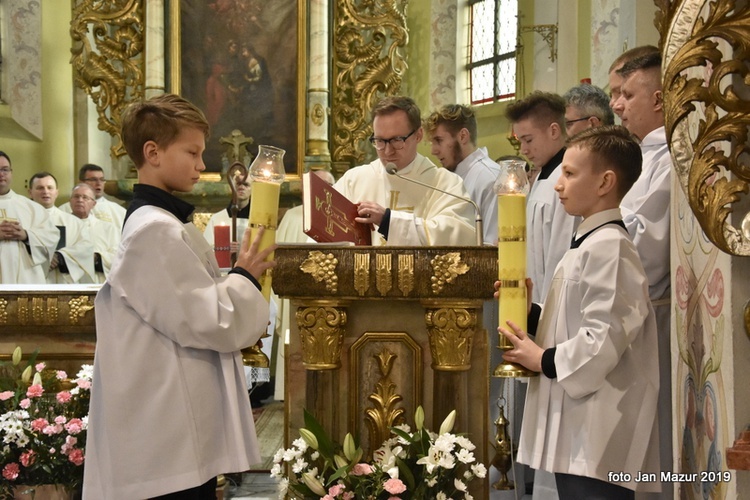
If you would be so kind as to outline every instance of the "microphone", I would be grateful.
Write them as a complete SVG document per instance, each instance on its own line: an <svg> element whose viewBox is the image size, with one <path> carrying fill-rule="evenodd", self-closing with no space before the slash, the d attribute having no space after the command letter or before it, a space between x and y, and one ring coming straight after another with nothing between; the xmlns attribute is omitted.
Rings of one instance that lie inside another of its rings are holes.
<svg viewBox="0 0 750 500"><path fill-rule="evenodd" d="M393 175L399 178L448 195L469 203L473 206L476 215L475 224L475 228L478 246L483 246L483 224L480 210L477 204L469 198L463 197L417 180L402 176L398 174L398 170L395 164L390 162L385 165L385 170L389 175Z"/></svg>

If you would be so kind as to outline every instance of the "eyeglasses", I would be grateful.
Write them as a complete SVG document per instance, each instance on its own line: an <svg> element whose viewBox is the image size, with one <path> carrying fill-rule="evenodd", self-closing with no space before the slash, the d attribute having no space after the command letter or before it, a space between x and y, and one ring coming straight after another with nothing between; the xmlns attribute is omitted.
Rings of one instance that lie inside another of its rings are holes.
<svg viewBox="0 0 750 500"><path fill-rule="evenodd" d="M7 174L12 172L12 169L10 168L0 168L0 174Z"/></svg>
<svg viewBox="0 0 750 500"><path fill-rule="evenodd" d="M370 137L369 140L377 150L381 151L385 149L389 143L393 149L398 150L403 149L405 145L405 141L415 133L418 129L412 130L412 132L405 136L400 136L389 139L385 139L377 138L373 136Z"/></svg>
<svg viewBox="0 0 750 500"><path fill-rule="evenodd" d="M83 180L84 182L99 183L104 183L106 182L105 178L84 178Z"/></svg>
<svg viewBox="0 0 750 500"><path fill-rule="evenodd" d="M94 201L96 201L94 199L86 195L78 194L76 194L72 196L71 199L75 200Z"/></svg>
<svg viewBox="0 0 750 500"><path fill-rule="evenodd" d="M572 124L578 122L587 120L593 117L591 116L581 118L572 120L566 120L565 123L566 127L568 127Z"/></svg>

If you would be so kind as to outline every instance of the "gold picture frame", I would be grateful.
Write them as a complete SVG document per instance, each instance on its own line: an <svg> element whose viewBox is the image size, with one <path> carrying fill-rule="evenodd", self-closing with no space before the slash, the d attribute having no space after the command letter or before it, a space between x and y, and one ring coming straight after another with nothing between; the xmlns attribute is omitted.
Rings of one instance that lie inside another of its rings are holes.
<svg viewBox="0 0 750 500"><path fill-rule="evenodd" d="M168 84L170 91L189 99L205 112L212 128L204 158L208 172L221 172L228 167L226 160L221 161L221 153L226 147L219 144L219 138L227 136L235 129L254 140L247 148L253 155L259 144L269 144L286 150L284 161L288 180L299 180L304 169L306 100L305 95L307 77L306 58L306 2L302 0L238 0L208 3L203 0L170 0L168 10ZM296 37L292 40L288 33L293 26Z"/></svg>

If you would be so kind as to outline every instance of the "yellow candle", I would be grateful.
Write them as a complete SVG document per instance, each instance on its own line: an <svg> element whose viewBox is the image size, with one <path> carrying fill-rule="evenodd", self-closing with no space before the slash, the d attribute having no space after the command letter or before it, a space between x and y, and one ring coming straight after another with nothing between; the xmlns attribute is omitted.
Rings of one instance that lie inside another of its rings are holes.
<svg viewBox="0 0 750 500"><path fill-rule="evenodd" d="M260 243L259 250L267 248L275 243L278 217L278 209L280 193L280 184L272 182L267 182L256 179L251 183L251 194L249 216L249 222L251 243L255 238L261 225L266 228ZM263 296L270 301L271 283L271 273L268 269L262 275L260 280ZM268 259L273 259L273 252Z"/></svg>
<svg viewBox="0 0 750 500"><path fill-rule="evenodd" d="M503 194L498 196L498 278L502 284L499 293L499 320L500 326L507 327L506 321L511 320L526 332L527 326L527 293L525 284L526 268L526 196L522 194ZM499 348L512 348L512 344L501 335Z"/></svg>

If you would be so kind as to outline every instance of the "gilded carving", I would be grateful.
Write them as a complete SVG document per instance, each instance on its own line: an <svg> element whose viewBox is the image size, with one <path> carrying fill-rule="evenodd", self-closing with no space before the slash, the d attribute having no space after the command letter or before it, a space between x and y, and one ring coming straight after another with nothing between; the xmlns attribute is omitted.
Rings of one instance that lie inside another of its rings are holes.
<svg viewBox="0 0 750 500"><path fill-rule="evenodd" d="M48 324L57 324L58 320L59 309L58 304L58 297L47 297L46 311L47 315Z"/></svg>
<svg viewBox="0 0 750 500"><path fill-rule="evenodd" d="M436 256L430 261L433 271L433 275L431 278L431 288L434 294L439 294L447 284L452 284L459 275L465 274L471 269L466 263L462 261L460 252L450 252L446 254Z"/></svg>
<svg viewBox="0 0 750 500"><path fill-rule="evenodd" d="M78 324L79 321L86 313L94 308L94 304L89 297L83 295L72 299L69 302L69 318L70 324Z"/></svg>
<svg viewBox="0 0 750 500"><path fill-rule="evenodd" d="M750 47L747 43L750 32L750 9L735 7L735 1L709 2L705 0L688 0L681 3L668 13L663 13L657 22L672 21L664 38L664 109L666 130L680 184L701 227L711 242L723 251L736 255L750 256L750 238L731 222L730 215L734 213L733 220L739 225L748 212L747 205L740 203L750 190L750 169L747 164L748 128L750 124L750 100L746 81Z"/></svg>
<svg viewBox="0 0 750 500"><path fill-rule="evenodd" d="M336 0L334 25L332 118L333 160L354 164L363 163L365 156L365 143L370 134L369 112L381 96L398 94L406 66L404 50L408 41L408 33L406 19L407 0L386 0L375 2L368 0Z"/></svg>
<svg viewBox="0 0 750 500"><path fill-rule="evenodd" d="M390 378L390 374L397 355L385 348L374 357L377 361L381 376L375 386L374 392L367 397L373 406L365 410L365 421L368 427L369 443L381 443L390 437L390 428L404 422L404 407L396 407L403 401L403 397L396 392L397 386Z"/></svg>
<svg viewBox="0 0 750 500"><path fill-rule="evenodd" d="M347 315L345 307L339 307L315 305L308 307L299 307L296 313L296 318L299 329L303 358L303 364L307 370L319 370L338 369L341 364L340 358L347 320Z"/></svg>
<svg viewBox="0 0 750 500"><path fill-rule="evenodd" d="M29 323L29 312L30 314L28 303L29 301L27 297L19 297L17 304L17 309L18 321L20 325L25 325Z"/></svg>
<svg viewBox="0 0 750 500"><path fill-rule="evenodd" d="M71 60L75 83L89 95L97 109L99 128L109 133L116 140L110 151L116 158L125 155L120 134L122 112L129 103L142 98L144 85L143 60L142 54L144 47L143 2L136 0L77 0L74 4L70 31L73 43Z"/></svg>
<svg viewBox="0 0 750 500"><path fill-rule="evenodd" d="M325 116L325 111L320 103L316 103L313 107L311 111L311 120L314 125L319 126L323 124Z"/></svg>
<svg viewBox="0 0 750 500"><path fill-rule="evenodd" d="M451 371L464 371L469 369L471 357L473 338L477 324L477 310L458 307L439 307L437 308L427 308L425 315L425 322L427 327L431 352L433 359L432 367L436 370Z"/></svg>
<svg viewBox="0 0 750 500"><path fill-rule="evenodd" d="M325 285L327 292L336 293L338 289L338 278L336 274L336 267L338 263L338 259L331 253L324 253L318 250L309 252L308 258L303 261L299 269L307 274L310 274L316 283L320 283L321 281L325 281Z"/></svg>
<svg viewBox="0 0 750 500"><path fill-rule="evenodd" d="M376 254L376 287L382 296L384 296L389 292L392 287L392 277L391 273L392 269L392 254Z"/></svg>
<svg viewBox="0 0 750 500"><path fill-rule="evenodd" d="M365 253L355 253L354 272L354 286L360 296L364 296L369 288L369 281L370 263L369 254Z"/></svg>
<svg viewBox="0 0 750 500"><path fill-rule="evenodd" d="M8 314L7 310L8 302L5 298L0 298L0 324L7 324L8 318Z"/></svg>
<svg viewBox="0 0 750 500"><path fill-rule="evenodd" d="M414 288L414 256L411 254L406 255L402 254L398 254L398 268L397 272L398 278L398 287L401 291L404 297L408 296Z"/></svg>

